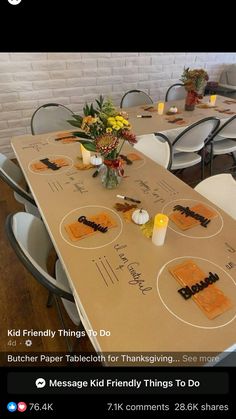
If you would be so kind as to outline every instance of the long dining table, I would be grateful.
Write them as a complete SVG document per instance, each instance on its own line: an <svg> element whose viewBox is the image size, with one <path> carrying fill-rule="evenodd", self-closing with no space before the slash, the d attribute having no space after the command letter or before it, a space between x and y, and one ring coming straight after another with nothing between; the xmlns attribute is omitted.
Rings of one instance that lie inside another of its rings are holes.
<svg viewBox="0 0 236 419"><path fill-rule="evenodd" d="M157 111L157 104L131 107L122 109L128 114L130 123L131 123L133 132L137 135L142 135L160 132L166 133L169 137L170 141L175 138L177 133L181 131L188 126L204 118L213 116L218 118L221 120L221 124L231 117L236 114L236 100L221 96L217 96L216 102L214 107L209 105L209 96L205 96L195 107L194 111L185 111L184 107L185 103L185 100L180 100L165 102L163 114L159 115ZM169 116L168 112L172 106L177 106L178 113ZM173 122L178 119L180 121Z"/></svg>
<svg viewBox="0 0 236 419"><path fill-rule="evenodd" d="M51 133L40 135L26 135L12 138L12 146L67 276L83 323L97 352L105 353L174 353L179 355L184 365L192 364L182 356L187 353L219 353L236 343L236 222L222 210L202 196L171 173L142 154L135 150L136 157L131 165L125 165L123 178L117 189L105 189L99 176L93 178L94 168L82 171L81 160L81 148L78 142L65 142L60 140L66 133ZM164 246L157 246L152 243L152 239L144 234L141 228L126 216L127 204L134 203L120 199L117 195L127 196L141 201L137 208L146 210L151 218L158 213L163 213L169 216L173 213L175 204L190 208L201 203L216 214L207 227L198 224L193 228L182 230L170 218ZM220 277L216 285L231 302L230 307L215 318L209 319L193 298L186 299L178 292L180 285L171 272L176 266L192 260L208 277L210 272ZM105 233L99 232L78 239L69 232L69 227L80 220L90 220L105 215L113 225ZM128 156L134 154L134 149L127 144L122 152ZM58 166L56 171L51 165L42 168L42 161L52 162ZM125 364L125 357L120 364Z"/></svg>

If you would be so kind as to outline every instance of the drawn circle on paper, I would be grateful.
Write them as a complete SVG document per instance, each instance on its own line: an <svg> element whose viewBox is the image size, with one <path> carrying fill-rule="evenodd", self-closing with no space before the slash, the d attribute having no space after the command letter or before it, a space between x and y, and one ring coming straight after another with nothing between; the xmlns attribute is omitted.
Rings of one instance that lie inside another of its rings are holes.
<svg viewBox="0 0 236 419"><path fill-rule="evenodd" d="M63 173L72 167L73 167L73 161L70 157L63 155L48 155L46 156L42 156L39 158L33 160L29 163L28 168L31 173L42 175L55 175ZM54 170L53 169L48 167L45 163L42 162L43 159L48 159L49 163L53 163L56 167L60 167L58 169Z"/></svg>
<svg viewBox="0 0 236 419"><path fill-rule="evenodd" d="M98 249L109 245L113 242L119 237L122 232L123 228L123 223L121 218L116 212L111 209L107 207L95 205L89 205L74 209L64 216L60 223L59 229L61 237L71 246L81 249L91 250L92 249ZM85 236L84 238L77 240L71 240L71 238L66 230L66 226L76 222L81 215L85 216L89 221L89 217L101 213L107 213L116 224L116 226L108 229L108 231L104 233L98 231L93 234Z"/></svg>
<svg viewBox="0 0 236 419"><path fill-rule="evenodd" d="M125 174L127 168L131 168L132 170L136 170L141 168L142 167L146 164L146 160L145 156L134 149L134 151L125 154L126 157L132 161L132 164L130 164L124 163ZM133 155L133 159L132 157ZM138 159L135 159L136 158Z"/></svg>
<svg viewBox="0 0 236 419"><path fill-rule="evenodd" d="M236 319L236 283L232 276L217 264L207 259L193 256L183 256L168 261L160 270L157 276L157 293L165 308L175 317L180 321L186 324L197 328L208 329L217 329L228 325ZM206 273L206 277L210 274L208 272L217 273L219 277L219 281L216 281L215 286L221 290L232 302L232 307L220 315L210 320L193 299L192 297L186 300L181 296L178 290L185 287L179 283L169 271L169 269L182 263L186 260L192 259L198 266L202 270Z"/></svg>
<svg viewBox="0 0 236 419"><path fill-rule="evenodd" d="M215 236L220 233L223 227L224 222L222 216L218 210L212 206L207 203L200 201L200 200L179 198L181 199L174 200L169 202L163 206L162 211L165 214L169 216L173 211L174 206L178 204L184 207L188 206L190 208L200 203L217 213L216 217L211 219L210 223L206 227L202 227L200 224L191 228L187 230L182 230L171 220L169 220L168 226L171 230L180 235L188 238L207 239L211 237Z"/></svg>

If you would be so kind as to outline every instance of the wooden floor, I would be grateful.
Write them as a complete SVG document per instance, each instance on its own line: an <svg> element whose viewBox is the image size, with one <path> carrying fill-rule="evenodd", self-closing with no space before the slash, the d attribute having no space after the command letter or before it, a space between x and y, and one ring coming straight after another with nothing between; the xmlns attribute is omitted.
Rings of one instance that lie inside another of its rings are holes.
<svg viewBox="0 0 236 419"><path fill-rule="evenodd" d="M21 205L15 201L12 191L4 182L0 180L0 325L0 352L69 352L64 337L59 337L57 332L54 339L47 337L22 337L8 336L8 331L12 330L14 331L26 329L31 330L50 330L57 331L62 328L55 305L47 309L46 304L48 293L26 270L18 259L8 242L4 229L5 219L10 212L15 212L24 209ZM200 168L196 167L187 169L178 176L185 182L194 187L199 181ZM87 337L78 339L72 339L72 344L75 345L75 350L83 352L93 351L92 345ZM231 162L231 158L227 156L221 156L216 159L215 167L219 170L224 170ZM77 330L77 329L64 311L64 316L67 330ZM32 340L32 346L26 346L25 342L28 338ZM210 175L207 167L206 176Z"/></svg>

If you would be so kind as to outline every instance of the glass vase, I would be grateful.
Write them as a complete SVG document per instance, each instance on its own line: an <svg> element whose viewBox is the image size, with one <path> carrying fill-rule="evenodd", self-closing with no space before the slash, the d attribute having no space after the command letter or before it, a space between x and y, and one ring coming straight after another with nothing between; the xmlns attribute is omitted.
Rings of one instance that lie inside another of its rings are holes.
<svg viewBox="0 0 236 419"><path fill-rule="evenodd" d="M188 91L186 96L185 103L185 110L188 111L193 111L195 108L196 100L196 96L197 96L195 92L193 91Z"/></svg>
<svg viewBox="0 0 236 419"><path fill-rule="evenodd" d="M105 188L109 189L113 189L119 186L120 182L121 182L122 176L120 172L120 167L115 167L115 166L111 164L107 165L108 164L103 164L100 170L101 178L102 183Z"/></svg>

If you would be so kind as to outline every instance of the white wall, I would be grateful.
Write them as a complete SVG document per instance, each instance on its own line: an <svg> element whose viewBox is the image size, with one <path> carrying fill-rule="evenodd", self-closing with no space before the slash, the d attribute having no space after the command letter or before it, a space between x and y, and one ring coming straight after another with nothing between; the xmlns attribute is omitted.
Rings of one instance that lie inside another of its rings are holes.
<svg viewBox="0 0 236 419"><path fill-rule="evenodd" d="M57 102L69 106L74 112L80 112L85 102L90 102L101 94L113 98L115 104L119 105L122 96L127 90L134 89L144 90L151 95L154 100L164 100L166 89L172 84L179 81L184 65L193 68L203 68L207 70L211 80L218 80L223 67L236 62L236 54L232 53L0 53L0 152L14 157L10 146L10 137L30 132L30 119L33 112L40 105L49 102Z"/></svg>

